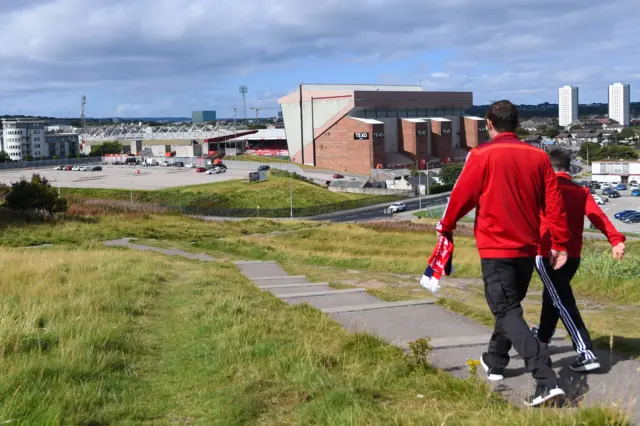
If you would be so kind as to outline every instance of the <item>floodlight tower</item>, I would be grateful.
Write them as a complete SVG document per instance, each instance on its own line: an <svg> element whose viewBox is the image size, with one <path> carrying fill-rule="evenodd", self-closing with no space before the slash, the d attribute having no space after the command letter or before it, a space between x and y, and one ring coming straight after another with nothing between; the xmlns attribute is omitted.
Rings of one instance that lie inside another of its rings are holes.
<svg viewBox="0 0 640 426"><path fill-rule="evenodd" d="M243 97L244 117L245 125L247 121L246 96L247 92L248 94L248 87L245 85L243 85L239 87L239 92L242 96Z"/></svg>
<svg viewBox="0 0 640 426"><path fill-rule="evenodd" d="M81 144L85 143L84 142L85 128L85 123L86 119L85 114L86 101L86 97L84 94L81 99L81 111L80 115L81 127Z"/></svg>

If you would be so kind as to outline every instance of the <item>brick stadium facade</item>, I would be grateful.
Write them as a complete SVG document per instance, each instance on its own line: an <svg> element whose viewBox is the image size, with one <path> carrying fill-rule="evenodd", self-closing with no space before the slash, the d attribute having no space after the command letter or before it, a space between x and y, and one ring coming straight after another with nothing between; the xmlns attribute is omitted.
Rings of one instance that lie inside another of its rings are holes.
<svg viewBox="0 0 640 426"><path fill-rule="evenodd" d="M421 167L464 158L469 149L487 140L485 119L465 116L464 111L472 105L472 92L425 92L418 86L332 85L301 85L300 90L280 99L290 155L294 162L342 171L368 175L376 167L394 168L411 166L417 163Z"/></svg>

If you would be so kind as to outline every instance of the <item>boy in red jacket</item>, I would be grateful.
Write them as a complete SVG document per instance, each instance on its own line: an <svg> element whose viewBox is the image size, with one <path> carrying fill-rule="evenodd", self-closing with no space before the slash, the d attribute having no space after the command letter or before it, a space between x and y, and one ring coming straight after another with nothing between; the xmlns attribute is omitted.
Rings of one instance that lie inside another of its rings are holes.
<svg viewBox="0 0 640 426"><path fill-rule="evenodd" d="M537 270L544 284L543 303L539 326L531 329L541 343L547 345L555 330L559 318L572 338L573 345L580 356L570 365L570 369L576 372L589 372L601 367L593 351L593 344L589 333L582 319L573 294L570 282L579 268L583 238L584 220L585 216L605 235L613 248L612 252L615 259L623 260L625 236L617 230L597 204L591 195L589 189L581 186L572 181L569 174L571 157L569 153L557 148L549 153L551 163L557 175L560 189L564 201L571 238L567 245L568 255L567 263L558 270L553 269L546 260L552 247L549 228L543 212L541 219L541 243L536 263Z"/></svg>
<svg viewBox="0 0 640 426"><path fill-rule="evenodd" d="M553 267L560 268L567 259L566 246L570 239L564 208L556 177L547 155L541 150L521 141L515 133L519 120L517 108L510 101L500 101L491 105L486 115L487 127L492 140L470 151L463 170L451 194L449 202L438 228L439 234L448 235L452 233L458 221L472 209L476 207L475 236L480 258L487 302L495 318L495 327L487 352L481 355L481 363L489 380L503 380L505 368L510 360L509 351L514 347L536 379L536 390L527 405L536 406L565 394L558 386L557 376L551 367L551 360L545 346L534 337L524 319L521 303L525 296L532 276L539 244L540 211L544 209L551 230L552 246L551 254Z"/></svg>

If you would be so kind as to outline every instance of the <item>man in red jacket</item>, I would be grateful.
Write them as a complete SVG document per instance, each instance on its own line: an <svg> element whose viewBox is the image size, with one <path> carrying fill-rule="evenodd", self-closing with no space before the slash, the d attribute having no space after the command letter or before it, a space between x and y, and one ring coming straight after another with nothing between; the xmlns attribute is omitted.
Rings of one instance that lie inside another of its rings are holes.
<svg viewBox="0 0 640 426"><path fill-rule="evenodd" d="M567 222L557 179L547 156L543 151L521 141L515 133L519 120L517 108L510 101L499 101L490 106L486 116L488 131L493 140L470 151L463 170L453 190L438 231L442 234L451 235L459 219L476 207L475 236L480 258L487 302L495 318L495 327L487 352L482 354L481 362L489 380L502 380L509 360L509 350L514 347L536 379L536 390L527 405L536 406L565 394L557 385L557 377L551 366L551 360L546 348L534 337L524 319L521 303L525 296L532 276L539 244L540 210L545 211L552 237L551 264L556 268L562 267L567 259L566 246L570 239Z"/></svg>
<svg viewBox="0 0 640 426"><path fill-rule="evenodd" d="M625 236L619 233L592 197L589 190L573 182L569 174L571 157L568 152L558 149L549 153L551 163L557 175L567 215L568 223L572 238L567 245L568 257L567 263L557 271L551 267L546 259L551 251L551 244L550 228L543 213L541 219L541 242L539 254L536 260L536 268L544 284L542 312L540 318L540 325L532 330L540 342L546 346L554 333L559 317L572 338L573 345L578 353L578 358L570 365L570 369L576 372L586 372L596 370L601 367L593 351L593 344L589 333L582 319L573 294L570 283L579 267L583 240L584 219L585 215L607 238L613 248L612 252L615 259L623 260Z"/></svg>

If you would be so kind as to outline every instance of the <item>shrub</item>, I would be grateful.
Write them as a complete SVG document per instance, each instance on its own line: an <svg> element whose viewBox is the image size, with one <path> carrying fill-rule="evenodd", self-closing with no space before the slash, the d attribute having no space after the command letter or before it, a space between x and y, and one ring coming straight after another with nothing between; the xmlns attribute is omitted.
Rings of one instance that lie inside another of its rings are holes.
<svg viewBox="0 0 640 426"><path fill-rule="evenodd" d="M59 196L56 189L51 186L46 178L42 177L35 173L28 182L24 177L19 182L13 183L11 189L5 196L5 202L8 208L15 211L43 213L53 218L54 213L67 211L68 205L67 200Z"/></svg>
<svg viewBox="0 0 640 426"><path fill-rule="evenodd" d="M314 184L313 180L307 177L298 174L294 172L291 172L283 170L276 169L272 169L271 172L271 176L290 178Z"/></svg>
<svg viewBox="0 0 640 426"><path fill-rule="evenodd" d="M454 185L452 184L445 184L443 185L436 185L430 186L429 190L429 194L434 195L432 194L437 194L452 191Z"/></svg>

